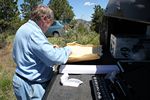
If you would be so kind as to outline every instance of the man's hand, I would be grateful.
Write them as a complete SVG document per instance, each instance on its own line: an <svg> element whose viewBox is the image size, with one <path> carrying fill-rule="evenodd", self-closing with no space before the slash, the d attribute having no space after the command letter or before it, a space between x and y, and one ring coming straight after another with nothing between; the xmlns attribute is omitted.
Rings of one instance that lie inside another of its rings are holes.
<svg viewBox="0 0 150 100"><path fill-rule="evenodd" d="M59 46L57 45L53 45L54 48L59 48Z"/></svg>

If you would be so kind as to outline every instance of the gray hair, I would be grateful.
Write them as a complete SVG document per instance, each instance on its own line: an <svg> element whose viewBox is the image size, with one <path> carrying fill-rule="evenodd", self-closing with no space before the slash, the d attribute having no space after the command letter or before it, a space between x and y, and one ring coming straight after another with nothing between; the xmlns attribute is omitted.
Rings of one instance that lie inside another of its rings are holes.
<svg viewBox="0 0 150 100"><path fill-rule="evenodd" d="M33 8L30 15L30 19L36 21L40 20L41 18L42 17L46 15L48 18L53 19L54 19L54 15L52 10L47 6L43 5L38 5L34 7Z"/></svg>

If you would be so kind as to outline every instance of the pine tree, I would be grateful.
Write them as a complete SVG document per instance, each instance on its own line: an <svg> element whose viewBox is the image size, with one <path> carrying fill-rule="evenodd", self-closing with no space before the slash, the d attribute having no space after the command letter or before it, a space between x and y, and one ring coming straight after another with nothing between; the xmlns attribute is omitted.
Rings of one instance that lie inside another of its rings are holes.
<svg viewBox="0 0 150 100"><path fill-rule="evenodd" d="M102 24L102 20L104 12L104 11L101 7L100 5L96 5L94 8L94 13L92 15L92 20L91 29L97 32L98 34L100 31L100 29Z"/></svg>
<svg viewBox="0 0 150 100"><path fill-rule="evenodd" d="M66 22L70 22L73 18L74 16L74 12L72 10L72 6L70 6L67 0L50 0L49 4L48 4L50 8L54 11L54 15L56 20L61 20Z"/></svg>
<svg viewBox="0 0 150 100"><path fill-rule="evenodd" d="M19 13L17 4L18 0L10 0L4 1L6 0L0 0L0 32L4 32L6 29L11 27L11 24L10 23L18 17Z"/></svg>
<svg viewBox="0 0 150 100"><path fill-rule="evenodd" d="M19 6L21 6L22 18L23 16L24 20L28 20L29 18L29 16L32 10L32 6L33 7L38 4L42 4L43 2L43 0L24 0L24 3Z"/></svg>

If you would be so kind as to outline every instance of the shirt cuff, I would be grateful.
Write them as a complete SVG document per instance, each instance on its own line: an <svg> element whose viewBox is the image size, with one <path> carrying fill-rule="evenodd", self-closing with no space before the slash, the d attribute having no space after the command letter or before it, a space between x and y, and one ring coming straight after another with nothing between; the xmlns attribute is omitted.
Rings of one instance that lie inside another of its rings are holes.
<svg viewBox="0 0 150 100"><path fill-rule="evenodd" d="M72 49L68 46L64 47L66 50L68 54L68 56L72 53Z"/></svg>

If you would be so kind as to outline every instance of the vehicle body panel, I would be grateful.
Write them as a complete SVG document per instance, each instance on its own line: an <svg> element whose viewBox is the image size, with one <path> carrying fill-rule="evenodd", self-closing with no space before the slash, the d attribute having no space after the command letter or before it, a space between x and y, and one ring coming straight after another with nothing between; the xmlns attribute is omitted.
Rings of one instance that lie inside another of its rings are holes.
<svg viewBox="0 0 150 100"><path fill-rule="evenodd" d="M58 21L53 21L55 22L51 25L53 26L50 26L45 34L47 37L52 36L61 36L64 32L64 25L62 24Z"/></svg>

